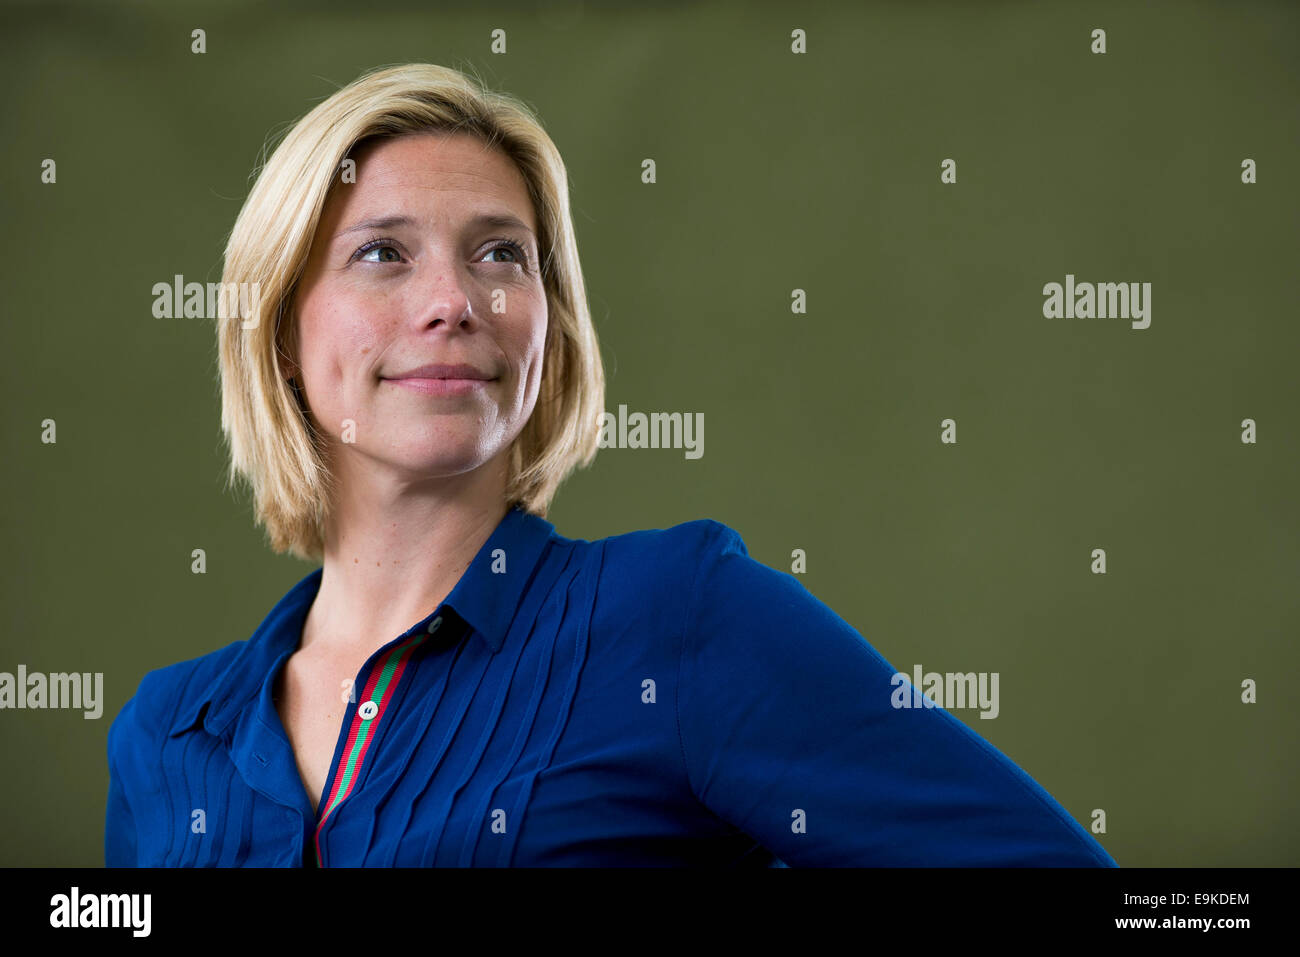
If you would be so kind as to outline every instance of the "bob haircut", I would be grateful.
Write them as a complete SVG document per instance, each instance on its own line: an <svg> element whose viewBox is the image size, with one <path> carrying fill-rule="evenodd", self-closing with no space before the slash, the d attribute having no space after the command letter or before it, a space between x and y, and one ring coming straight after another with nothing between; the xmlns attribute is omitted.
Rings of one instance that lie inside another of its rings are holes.
<svg viewBox="0 0 1300 957"><path fill-rule="evenodd" d="M589 465L597 452L606 381L586 294L569 207L567 173L560 154L529 106L509 95L492 92L460 71L426 63L372 70L327 98L298 121L263 165L232 229L225 252L222 290L253 289L243 321L219 320L218 339L223 431L231 452L228 487L243 477L252 488L256 520L265 526L273 550L321 561L325 522L335 488L319 439L295 386L288 382L279 356L297 356L297 325L293 301L326 201L341 181L344 161L366 141L425 132L467 132L504 151L525 179L539 228L539 255L548 311L542 374L536 406L508 453L507 504L544 517L556 490L575 468Z"/></svg>

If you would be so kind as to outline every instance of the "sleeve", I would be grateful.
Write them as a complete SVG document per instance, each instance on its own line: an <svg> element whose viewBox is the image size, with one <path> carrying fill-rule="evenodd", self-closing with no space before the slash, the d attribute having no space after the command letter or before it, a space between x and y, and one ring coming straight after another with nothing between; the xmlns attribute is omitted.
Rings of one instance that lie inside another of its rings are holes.
<svg viewBox="0 0 1300 957"><path fill-rule="evenodd" d="M125 785L116 756L118 738L134 704L133 698L123 708L110 728L108 736L108 753L109 785L106 809L105 834L105 867L137 867L136 832L134 818L126 796Z"/></svg>
<svg viewBox="0 0 1300 957"><path fill-rule="evenodd" d="M684 613L676 711L687 777L698 800L791 866L1118 866L1112 857L1041 787L1001 752L941 707L896 707L913 685L894 681L896 670L850 626L794 578L751 559L739 534L712 520Z"/></svg>

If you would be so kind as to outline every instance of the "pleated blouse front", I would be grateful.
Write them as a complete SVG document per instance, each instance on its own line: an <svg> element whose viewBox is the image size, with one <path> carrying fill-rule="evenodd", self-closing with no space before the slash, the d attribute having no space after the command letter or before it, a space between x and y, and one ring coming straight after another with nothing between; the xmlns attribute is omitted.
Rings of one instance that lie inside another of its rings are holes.
<svg viewBox="0 0 1300 957"><path fill-rule="evenodd" d="M147 674L111 726L105 848L109 866L799 866L895 864L1052 864L1114 866L1114 861L1037 783L991 745L939 707L897 710L893 669L858 633L792 577L751 559L738 533L717 521L701 520L589 541L564 538L540 517L512 508L439 608L373 653L355 677L318 810L313 812L272 696L277 675L297 646L323 571L311 572L279 601L249 640Z"/></svg>

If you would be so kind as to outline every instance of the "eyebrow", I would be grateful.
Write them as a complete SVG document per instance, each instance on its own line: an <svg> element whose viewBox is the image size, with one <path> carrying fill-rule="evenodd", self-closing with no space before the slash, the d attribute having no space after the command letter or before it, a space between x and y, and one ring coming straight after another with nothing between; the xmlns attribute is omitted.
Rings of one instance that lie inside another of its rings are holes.
<svg viewBox="0 0 1300 957"><path fill-rule="evenodd" d="M365 220L343 230L336 235L336 239L353 232L365 230L381 230L399 227L414 227L417 223L409 216L395 215ZM509 227L519 228L531 234L532 230L523 222L513 215L502 213L487 213L477 215L468 222L470 226Z"/></svg>

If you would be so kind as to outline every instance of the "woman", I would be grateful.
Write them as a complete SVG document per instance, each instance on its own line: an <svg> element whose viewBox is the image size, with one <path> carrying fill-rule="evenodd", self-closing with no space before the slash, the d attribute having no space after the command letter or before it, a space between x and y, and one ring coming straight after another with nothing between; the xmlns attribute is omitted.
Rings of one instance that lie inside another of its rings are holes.
<svg viewBox="0 0 1300 957"><path fill-rule="evenodd" d="M273 548L323 563L280 600L249 640L148 674L110 728L106 861L114 866L694 865L1106 865L1115 861L1041 788L998 751L941 708L896 708L894 669L849 626L794 579L750 559L738 533L710 519L590 541L563 538L544 517L561 480L594 457L605 386L570 219L563 161L526 107L445 68L418 64L371 73L330 97L298 123L264 166L228 241L224 281L256 288L253 313L219 325L223 425L231 450L232 476L247 479Z"/></svg>

